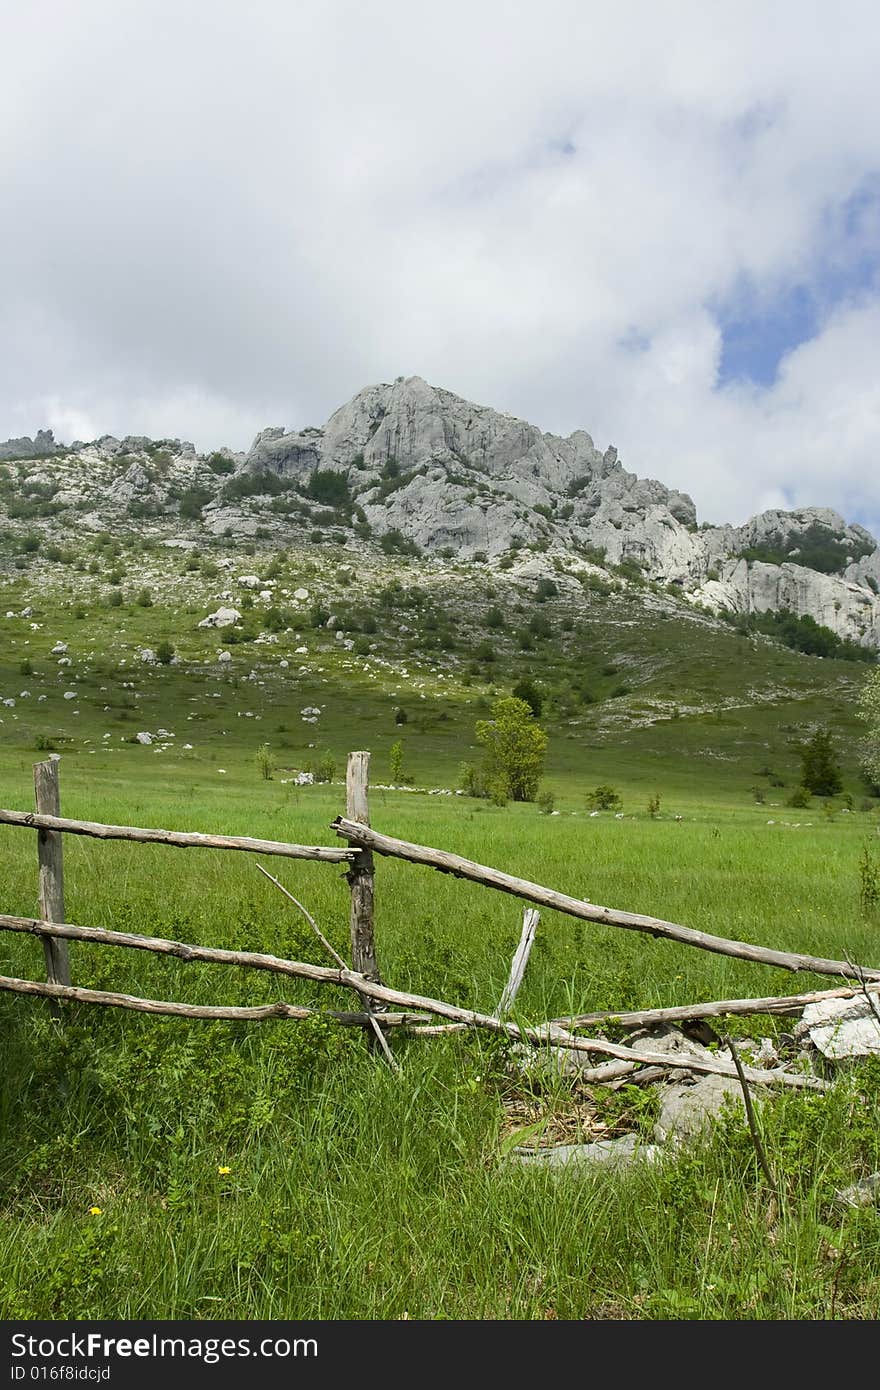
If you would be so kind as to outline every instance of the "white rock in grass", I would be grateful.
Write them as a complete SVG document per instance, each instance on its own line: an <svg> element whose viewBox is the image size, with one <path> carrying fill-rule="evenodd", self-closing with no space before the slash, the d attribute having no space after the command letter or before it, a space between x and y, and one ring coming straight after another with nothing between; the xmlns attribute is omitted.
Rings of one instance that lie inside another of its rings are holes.
<svg viewBox="0 0 880 1390"><path fill-rule="evenodd" d="M69 691L65 691L63 697L66 700L72 700L77 698L77 692Z"/></svg>
<svg viewBox="0 0 880 1390"><path fill-rule="evenodd" d="M146 745L151 745L153 741L152 735L148 732L142 731L137 733L136 740L139 744Z"/></svg>
<svg viewBox="0 0 880 1390"><path fill-rule="evenodd" d="M863 998L855 998L848 1000L826 1000L805 1006L801 1026L806 1028L813 1043L826 1058L834 1060L880 1053L880 1026L869 1001Z"/></svg>
<svg viewBox="0 0 880 1390"><path fill-rule="evenodd" d="M293 594L294 599L300 602L308 601L310 595L308 590L304 588L297 588Z"/></svg>
<svg viewBox="0 0 880 1390"><path fill-rule="evenodd" d="M198 628L219 628L233 625L241 620L241 614L237 609L230 607L221 607L198 623Z"/></svg>

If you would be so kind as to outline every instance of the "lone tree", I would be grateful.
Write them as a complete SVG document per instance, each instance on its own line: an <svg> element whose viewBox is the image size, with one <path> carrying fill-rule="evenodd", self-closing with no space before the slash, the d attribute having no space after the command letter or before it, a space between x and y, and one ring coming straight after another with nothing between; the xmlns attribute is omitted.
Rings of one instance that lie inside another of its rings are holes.
<svg viewBox="0 0 880 1390"><path fill-rule="evenodd" d="M512 695L527 704L535 718L539 718L543 708L543 694L530 677L524 676L512 687Z"/></svg>
<svg viewBox="0 0 880 1390"><path fill-rule="evenodd" d="M543 765L548 735L536 722L529 704L519 698L499 698L492 706L492 720L476 722L475 737L484 748L483 769L486 782L494 800L534 801Z"/></svg>
<svg viewBox="0 0 880 1390"><path fill-rule="evenodd" d="M842 780L839 766L833 750L830 732L821 728L816 730L811 738L802 748L802 785L812 794L822 796L833 796L842 790Z"/></svg>
<svg viewBox="0 0 880 1390"><path fill-rule="evenodd" d="M868 733L862 759L863 769L873 784L880 784L880 669L875 669L868 678L861 692L859 703L859 714L868 726Z"/></svg>

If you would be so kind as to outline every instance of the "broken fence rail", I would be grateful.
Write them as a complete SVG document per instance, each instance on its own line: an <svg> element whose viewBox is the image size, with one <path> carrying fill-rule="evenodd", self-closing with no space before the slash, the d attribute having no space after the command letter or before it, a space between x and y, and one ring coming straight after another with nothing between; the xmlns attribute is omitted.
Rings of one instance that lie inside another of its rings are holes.
<svg viewBox="0 0 880 1390"><path fill-rule="evenodd" d="M504 1035L513 1041L538 1046L562 1046L568 1051L602 1055L628 1062L731 1076L737 1075L735 1067L719 1058L708 1059L681 1053L673 1057L644 1047L628 1048L601 1038L580 1038L553 1026L527 1027L425 996L389 988L348 969L334 969L257 953L235 952L73 924L57 924L34 919L15 918L0 914L0 928L150 951L183 959L249 966L354 990L364 998L400 1006L403 1010L427 1014ZM47 982L36 982L0 975L0 991L130 1009L141 1012L203 1018L303 1018L313 1011L341 1022L361 1022L361 1017L307 1010L279 1001L266 1006L236 1007L187 1005ZM779 1083L795 1087L824 1090L824 1082L815 1076L776 1069L747 1069L747 1079L757 1084ZM411 1014L403 1016L399 1022L415 1022ZM376 1022L388 1022L388 1015L379 1015Z"/></svg>
<svg viewBox="0 0 880 1390"><path fill-rule="evenodd" d="M721 937L650 916L617 910L581 900L448 852L383 835L354 821L339 817L330 825L339 836L378 854L433 868L586 921L647 933L657 938L665 938L700 949L788 970L833 975L848 979L880 980L880 969L864 969L850 962L773 949Z"/></svg>

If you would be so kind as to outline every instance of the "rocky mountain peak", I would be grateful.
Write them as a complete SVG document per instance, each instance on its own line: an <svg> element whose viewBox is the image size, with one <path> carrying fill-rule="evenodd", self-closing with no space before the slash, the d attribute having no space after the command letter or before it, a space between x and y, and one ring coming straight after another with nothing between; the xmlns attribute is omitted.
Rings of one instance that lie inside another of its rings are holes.
<svg viewBox="0 0 880 1390"><path fill-rule="evenodd" d="M187 441L108 436L65 450L49 431L0 445L0 458L24 460L16 472L0 472L0 505L23 524L73 506L80 512L79 524L97 529L125 521L157 529L174 523L202 527L214 535L266 536L282 546L297 533L363 541L371 537L388 547L510 567L527 562L554 567L606 570L616 582L660 584L710 609L750 613L782 609L813 618L840 636L880 649L880 550L870 533L824 507L766 511L740 526L698 527L694 503L687 494L624 470L614 445L600 451L583 428L562 437L412 376L367 386L334 412L324 426L291 430L275 425L259 431L246 456L224 449L200 456Z"/></svg>

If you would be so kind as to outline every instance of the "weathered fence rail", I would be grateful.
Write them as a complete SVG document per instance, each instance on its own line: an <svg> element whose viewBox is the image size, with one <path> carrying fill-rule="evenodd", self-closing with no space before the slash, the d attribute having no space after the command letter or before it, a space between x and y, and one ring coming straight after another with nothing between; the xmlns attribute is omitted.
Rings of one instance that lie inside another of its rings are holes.
<svg viewBox="0 0 880 1390"><path fill-rule="evenodd" d="M656 938L664 937L699 949L736 957L789 970L841 976L845 978L880 980L880 970L864 970L850 962L776 950L716 936L650 916L621 911L578 899L448 852L396 839L340 817L331 824L336 833L379 854L426 866L586 921L648 933Z"/></svg>
<svg viewBox="0 0 880 1390"><path fill-rule="evenodd" d="M753 1082L822 1088L821 1078L779 1069L745 1069L722 1058L657 1052L643 1045L631 1047L570 1031L612 1019L623 1026L716 1016L723 1013L785 1013L821 999L871 997L880 990L880 969L864 969L854 963L777 950L716 936L661 919L600 906L539 885L451 853L386 836L370 828L367 794L370 754L359 752L348 755L345 814L330 826L349 846L308 846L261 839L104 824L61 817L57 758L35 765L35 812L0 810L0 823L38 832L39 918L0 914L0 930L32 935L43 941L48 979L44 982L0 975L0 992L187 1018L236 1020L305 1019L317 1013L342 1025L369 1028L393 1065L385 1033L398 1027L413 1035L431 1037L470 1028L483 1028L533 1046L552 1046L613 1059L581 1073L585 1079L605 1080L657 1067L739 1076ZM857 981L859 985L792 996L715 1001L669 1009L578 1015L526 1028L507 1017L522 978L539 916L528 910L506 988L493 1014L484 1013L387 986L380 977L374 932L375 853L456 876L585 921L642 932L697 948L789 970L831 975ZM230 950L64 922L62 835L68 834L178 847L239 851L346 866L350 895L349 928L353 968L332 947L305 907L272 875L262 871L305 916L335 965L321 966L264 953ZM73 985L67 948L70 941L140 950L189 962L245 967L353 991L363 1006L360 1010L318 1009L281 1000L253 1006L189 1004Z"/></svg>
<svg viewBox="0 0 880 1390"><path fill-rule="evenodd" d="M242 851L286 858L340 864L350 864L357 859L357 850L331 846L311 846L245 837L210 835L197 832L180 832L163 829L124 826L69 819L56 815L26 813L0 809L0 823L43 832L58 832L107 840L123 840L139 843L152 843L182 848L199 848Z"/></svg>

